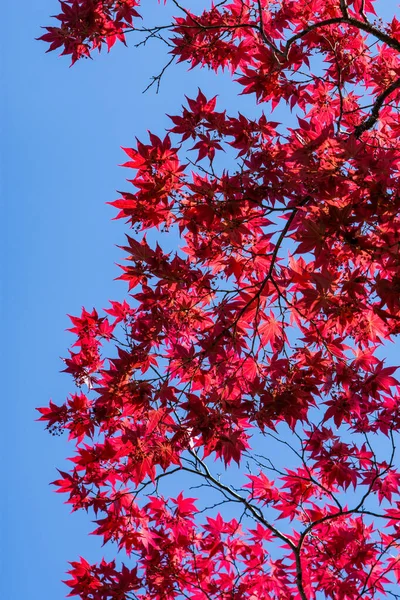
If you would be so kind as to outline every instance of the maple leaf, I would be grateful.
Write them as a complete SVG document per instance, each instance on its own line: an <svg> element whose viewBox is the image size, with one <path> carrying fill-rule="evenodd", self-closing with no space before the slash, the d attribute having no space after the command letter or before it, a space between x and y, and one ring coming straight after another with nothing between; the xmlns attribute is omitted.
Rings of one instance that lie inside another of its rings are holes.
<svg viewBox="0 0 400 600"><path fill-rule="evenodd" d="M264 345L270 343L273 349L275 346L277 338L282 338L283 332L282 323L276 319L272 311L271 311L269 316L265 316L265 322L260 325L258 329L261 339L261 343Z"/></svg>
<svg viewBox="0 0 400 600"><path fill-rule="evenodd" d="M262 500L264 504L277 500L279 495L274 482L269 480L264 473L260 472L259 476L252 475L248 475L249 480L250 478L251 483L245 484L244 488L249 488L255 498Z"/></svg>
<svg viewBox="0 0 400 600"><path fill-rule="evenodd" d="M216 453L217 457L222 457L226 466L233 460L239 465L243 451L250 447L247 442L248 437L243 431L235 430L228 433L223 433L218 436L218 440L215 445L214 449Z"/></svg>
<svg viewBox="0 0 400 600"><path fill-rule="evenodd" d="M172 502L176 504L176 514L182 516L187 516L192 515L197 512L195 504L196 498L184 498L181 492L176 499L171 498Z"/></svg>

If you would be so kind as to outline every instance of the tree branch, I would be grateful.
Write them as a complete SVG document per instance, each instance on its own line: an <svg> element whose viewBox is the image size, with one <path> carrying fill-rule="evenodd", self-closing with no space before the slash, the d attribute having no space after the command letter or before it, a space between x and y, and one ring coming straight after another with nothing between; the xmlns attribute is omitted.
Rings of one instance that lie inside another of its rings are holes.
<svg viewBox="0 0 400 600"><path fill-rule="evenodd" d="M377 123L379 116L380 111L383 106L386 99L395 91L400 87L400 77L396 80L381 93L377 97L374 103L369 117L365 119L362 123L355 128L354 133L358 140L362 134L362 133L370 129Z"/></svg>

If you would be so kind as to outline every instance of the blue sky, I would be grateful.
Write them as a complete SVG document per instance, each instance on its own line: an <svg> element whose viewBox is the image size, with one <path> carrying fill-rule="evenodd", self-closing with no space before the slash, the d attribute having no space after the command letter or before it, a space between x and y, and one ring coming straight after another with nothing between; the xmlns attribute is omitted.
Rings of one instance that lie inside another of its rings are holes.
<svg viewBox="0 0 400 600"><path fill-rule="evenodd" d="M185 66L173 67L166 73L159 96L152 91L142 95L151 75L157 74L165 63L165 49L159 42L140 50L133 48L134 38L129 38L130 47L116 46L110 54L95 55L95 61L82 61L70 69L68 59L45 54L46 45L33 39L41 35L40 26L50 24L49 15L59 12L56 0L8 2L5 8L2 55L9 58L3 66L2 185L3 211L2 309L4 334L2 346L3 384L3 482L1 498L2 542L0 597L6 600L59 600L65 596L66 588L61 582L68 562L81 554L95 562L101 555L99 540L86 534L93 528L86 514L69 515L69 509L47 484L57 477L55 467L66 467L65 459L71 452L65 437L51 438L36 421L35 407L47 404L49 398L60 404L72 388L72 380L59 372L63 368L59 356L65 356L71 338L65 331L69 324L66 314L79 314L82 305L89 309L105 307L110 299L122 297L126 289L124 283L112 281L120 273L115 265L121 255L115 245L122 242L123 224L111 220L115 213L106 203L116 198L116 189L126 189L126 172L117 165L125 160L119 146L133 146L135 136L145 140L147 128L160 135L170 123L164 114L177 114L186 94L190 97L196 96L198 84L208 96L219 93L221 106L231 112L253 110L253 98L238 98L227 78L197 71L187 72ZM385 0L384 13L393 15L397 2ZM149 1L150 10L160 10L155 0Z"/></svg>

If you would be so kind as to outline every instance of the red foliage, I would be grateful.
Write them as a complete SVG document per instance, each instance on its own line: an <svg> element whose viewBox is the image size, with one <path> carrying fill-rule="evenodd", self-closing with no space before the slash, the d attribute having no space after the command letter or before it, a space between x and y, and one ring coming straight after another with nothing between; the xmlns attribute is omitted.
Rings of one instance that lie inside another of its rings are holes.
<svg viewBox="0 0 400 600"><path fill-rule="evenodd" d="M140 3L136 0L60 0L61 12L54 17L60 22L60 26L45 27L47 32L40 39L50 44L48 51L63 48L62 55L71 55L73 64L82 57L89 57L92 50L97 48L100 52L102 44L106 44L109 51L118 39L125 43L125 31L133 28L133 17L140 17L136 9Z"/></svg>
<svg viewBox="0 0 400 600"><path fill-rule="evenodd" d="M242 90L271 110L283 102L295 113L298 125L286 128L262 115L258 119L218 112L216 98L189 98L164 139L150 133L149 141L126 149L133 188L112 203L134 231L122 248L127 257L121 275L132 292L123 303L112 302L105 318L83 310L81 317L71 317L76 341L65 363L78 388L88 386L87 396L77 389L64 405L38 409L51 432L67 431L76 444L72 470L54 483L74 509L84 508L96 515L96 534L126 553L129 564L72 562L67 584L81 600L259 600L369 599L395 595L400 578L400 473L396 463L396 441L400 428L400 389L395 368L382 361L377 351L400 333L400 116L400 27L396 17L389 23L374 22L372 0L231 0L196 15L176 4L180 13L170 27L142 28L145 36L167 35L176 61L230 71ZM77 60L105 42L110 49L137 17L135 0L73 0L61 3L60 27L49 27L42 39ZM162 248L166 230L184 243L173 255ZM197 500L189 497L191 485L208 492ZM159 231L157 245L147 242L147 230ZM195 150L191 166L185 156Z"/></svg>

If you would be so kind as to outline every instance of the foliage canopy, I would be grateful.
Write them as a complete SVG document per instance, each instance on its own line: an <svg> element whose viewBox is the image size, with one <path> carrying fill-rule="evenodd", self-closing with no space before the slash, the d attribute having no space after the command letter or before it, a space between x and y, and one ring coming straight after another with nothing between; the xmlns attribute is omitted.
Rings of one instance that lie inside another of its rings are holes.
<svg viewBox="0 0 400 600"><path fill-rule="evenodd" d="M111 203L132 230L123 248L126 261L120 271L130 290L124 302L112 301L104 313L84 310L70 319L76 340L64 362L78 389L62 404L38 409L52 433L67 431L74 445L73 468L54 483L73 508L95 513L95 534L116 545L127 558L91 565L83 559L70 565L69 594L85 600L353 600L395 597L400 577L400 472L396 466L396 441L400 427L400 385L378 351L400 333L400 116L400 21L380 21L370 0L226 0L195 13L173 0L177 15L169 25L149 26L141 20L138 0L67 0L41 39L76 62L104 45L109 49L129 33L165 40L172 61L231 73L239 93L250 95L264 109L260 116L232 115L200 91L173 116L166 136L153 134L126 151L131 188ZM297 118L293 128L274 122L270 113L281 103ZM176 241L176 252L165 251L166 233ZM146 232L157 232L158 244L147 241ZM152 80L157 86L164 71ZM193 485L199 498L191 497Z"/></svg>

